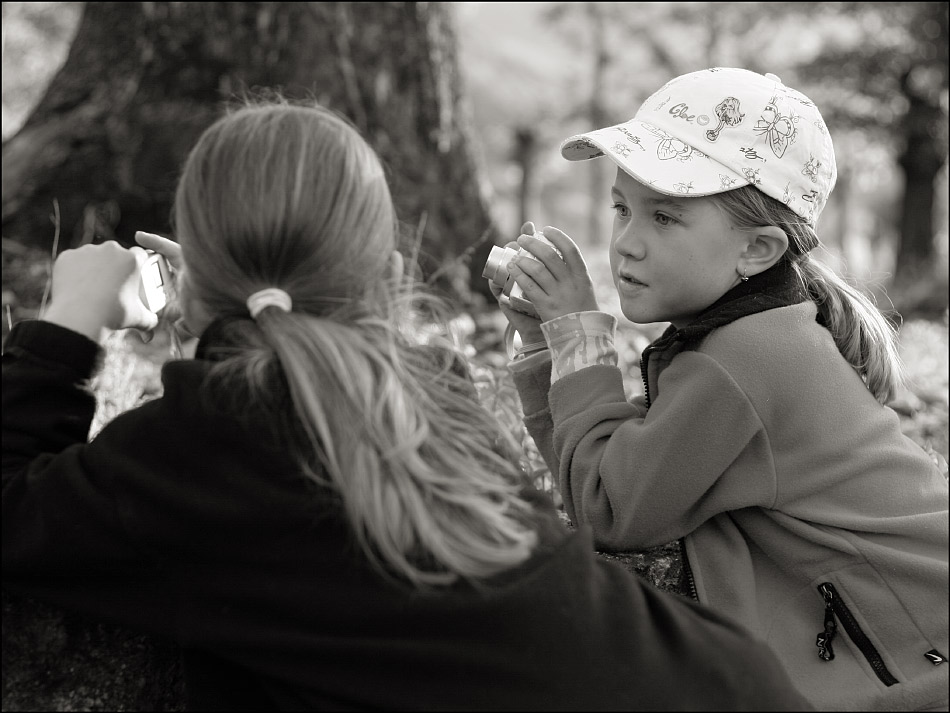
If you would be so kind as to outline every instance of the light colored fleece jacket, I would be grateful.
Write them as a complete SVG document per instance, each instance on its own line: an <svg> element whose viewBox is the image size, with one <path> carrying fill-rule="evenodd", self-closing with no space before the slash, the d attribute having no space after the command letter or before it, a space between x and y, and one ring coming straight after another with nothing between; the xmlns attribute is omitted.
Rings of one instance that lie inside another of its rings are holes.
<svg viewBox="0 0 950 713"><path fill-rule="evenodd" d="M897 414L878 403L837 349L829 332L816 322L816 305L808 301L743 317L711 332L695 350L652 355L649 372L650 409L641 398L627 402L619 368L602 363L559 374L551 385L551 359L536 356L512 366L528 429L557 477L567 512L573 522L591 524L599 549L639 550L683 538L699 601L739 620L774 647L799 689L820 710L948 710L948 483L923 450L902 434ZM848 611L836 610L832 661L819 658L818 636L825 633L825 601L819 587L829 583ZM569 363L552 342L555 364ZM604 353L603 334L596 334L599 353ZM867 656L869 643L879 655Z"/></svg>

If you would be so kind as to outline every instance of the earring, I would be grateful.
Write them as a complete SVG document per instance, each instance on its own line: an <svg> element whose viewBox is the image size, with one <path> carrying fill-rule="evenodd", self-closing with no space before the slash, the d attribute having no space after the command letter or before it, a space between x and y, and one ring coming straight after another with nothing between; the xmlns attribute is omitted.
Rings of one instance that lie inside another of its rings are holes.
<svg viewBox="0 0 950 713"><path fill-rule="evenodd" d="M747 268L743 268L743 272L740 276L741 281L746 283L749 279L749 278L746 273L747 272Z"/></svg>

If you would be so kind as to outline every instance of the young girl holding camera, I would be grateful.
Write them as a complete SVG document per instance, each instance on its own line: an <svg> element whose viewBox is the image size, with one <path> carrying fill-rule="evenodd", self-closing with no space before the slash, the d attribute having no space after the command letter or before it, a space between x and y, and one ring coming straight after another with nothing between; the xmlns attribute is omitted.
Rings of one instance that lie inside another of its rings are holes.
<svg viewBox="0 0 950 713"><path fill-rule="evenodd" d="M820 710L947 710L948 494L946 478L923 450L902 434L898 416L886 406L900 379L894 331L874 305L811 255L819 243L814 226L837 177L830 133L813 103L775 77L726 67L678 76L652 95L629 122L568 138L560 149L569 161L607 156L619 166L611 193L614 220L609 259L624 316L637 323L670 322L669 328L641 354L644 394L628 403L613 343L614 317L599 311L585 263L573 241L555 227L542 230L564 257L530 236L535 227L528 223L517 242L537 259L515 258L510 269L541 321L501 305L533 352L512 363L529 430L557 476L566 509L574 523L592 526L598 548L631 551L683 539L688 585L697 600L744 622L775 649L800 691Z"/></svg>
<svg viewBox="0 0 950 713"><path fill-rule="evenodd" d="M180 304L188 331L201 335L195 358L166 363L163 396L114 419L87 443L95 398L84 388L100 357L99 341L111 330L156 325L137 292L146 251L107 243L63 252L54 265L51 305L41 320L16 324L3 354L3 574L5 588L176 640L183 649L190 708L206 710L341 709L455 710L660 709L796 710L805 705L768 649L731 621L690 602L656 591L617 565L594 557L589 533L566 534L550 502L527 484L494 419L479 403L463 363L448 342L419 343L410 327L416 294L403 276L393 204L378 158L352 127L328 110L278 103L241 108L213 124L187 157L174 202L177 243L142 233L139 243L164 255L177 271Z"/></svg>

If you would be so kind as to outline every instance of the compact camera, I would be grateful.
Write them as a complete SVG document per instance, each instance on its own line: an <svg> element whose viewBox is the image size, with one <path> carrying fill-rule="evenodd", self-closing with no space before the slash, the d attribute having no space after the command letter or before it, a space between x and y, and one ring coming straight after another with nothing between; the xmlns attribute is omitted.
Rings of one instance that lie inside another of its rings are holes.
<svg viewBox="0 0 950 713"><path fill-rule="evenodd" d="M139 295L141 300L150 311L157 314L164 308L170 299L172 287L172 278L170 269L165 258L159 253L149 250L147 260L140 273Z"/></svg>
<svg viewBox="0 0 950 713"><path fill-rule="evenodd" d="M535 317L539 316L534 306L508 272L508 266L513 258L520 256L525 256L531 259L538 260L535 256L523 248L516 249L505 247L493 246L482 272L483 277L487 278L497 286L502 287L502 294L499 298L500 303L522 313ZM555 250L559 256L563 257L559 250L541 233L535 233L533 237L543 242Z"/></svg>

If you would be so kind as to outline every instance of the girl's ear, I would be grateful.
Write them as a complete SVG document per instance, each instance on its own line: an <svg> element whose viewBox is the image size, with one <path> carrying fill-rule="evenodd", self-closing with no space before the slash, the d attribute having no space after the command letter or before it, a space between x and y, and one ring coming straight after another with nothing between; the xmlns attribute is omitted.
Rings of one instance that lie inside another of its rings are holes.
<svg viewBox="0 0 950 713"><path fill-rule="evenodd" d="M212 320L211 316L200 301L192 296L188 283L187 270L180 268L178 273L177 286L177 293L181 314L188 332L194 335L200 335Z"/></svg>
<svg viewBox="0 0 950 713"><path fill-rule="evenodd" d="M749 239L745 250L741 253L737 268L739 274L751 276L765 271L777 263L788 249L788 238L785 232L777 226L762 226L748 230Z"/></svg>

